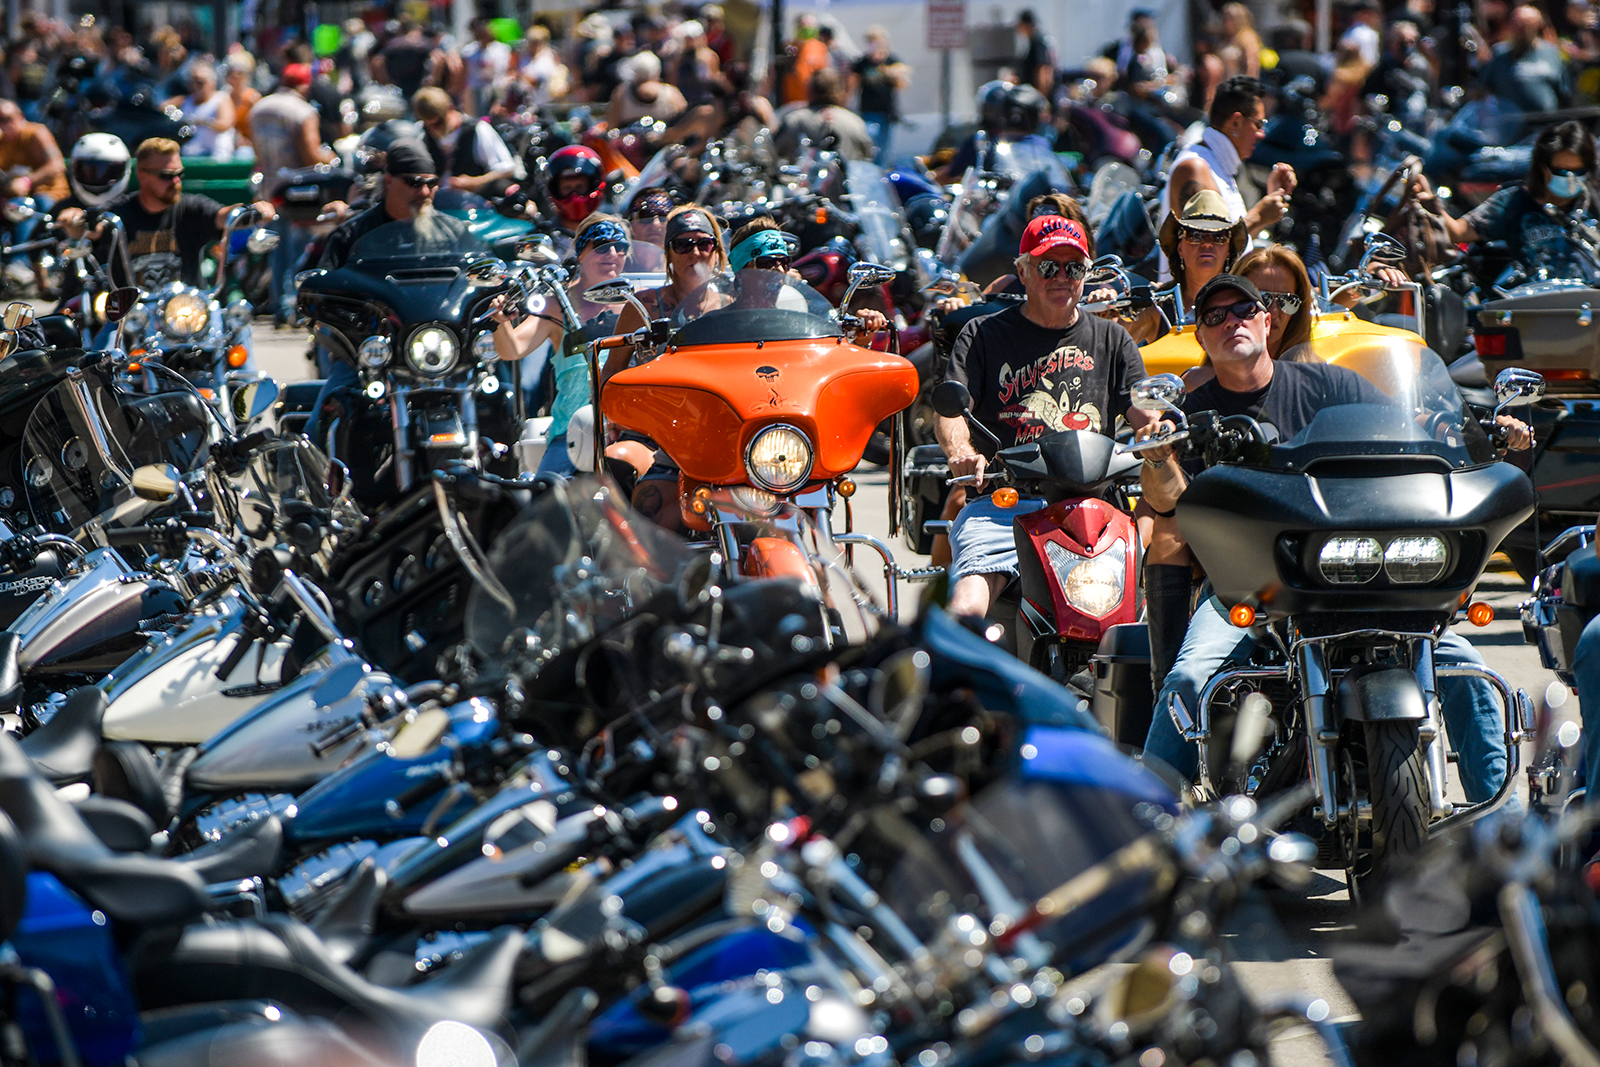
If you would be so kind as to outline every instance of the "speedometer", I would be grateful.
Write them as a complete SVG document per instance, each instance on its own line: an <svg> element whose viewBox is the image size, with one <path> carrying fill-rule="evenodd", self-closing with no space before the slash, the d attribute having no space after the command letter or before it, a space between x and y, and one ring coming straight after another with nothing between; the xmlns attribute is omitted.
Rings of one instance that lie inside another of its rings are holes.
<svg viewBox="0 0 1600 1067"><path fill-rule="evenodd" d="M42 489L47 487L50 483L54 474L52 465L42 457L35 457L29 460L25 468L25 476L28 484L35 489Z"/></svg>
<svg viewBox="0 0 1600 1067"><path fill-rule="evenodd" d="M80 438L72 437L65 442L62 448L62 463L66 469L74 472L82 470L87 466L89 459L89 449Z"/></svg>

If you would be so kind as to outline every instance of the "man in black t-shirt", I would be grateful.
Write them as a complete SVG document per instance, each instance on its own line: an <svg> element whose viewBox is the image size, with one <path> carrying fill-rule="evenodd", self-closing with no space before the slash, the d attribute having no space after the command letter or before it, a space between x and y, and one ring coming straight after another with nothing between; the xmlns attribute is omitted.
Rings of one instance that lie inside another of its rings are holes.
<svg viewBox="0 0 1600 1067"><path fill-rule="evenodd" d="M1023 303L967 323L953 347L947 378L964 383L972 394L974 418L1009 448L1063 430L1084 430L1112 435L1119 412L1141 427L1148 417L1129 408L1130 386L1146 376L1138 348L1120 324L1080 312L1078 307L1093 249L1081 224L1057 214L1035 218L1024 231L1016 266L1027 296ZM950 612L982 616L1019 567L1011 525L1015 516L1044 507L1044 500L1024 501L1009 509L998 509L987 496L969 502L951 527ZM970 476L981 489L987 460L974 446L964 420L940 418L935 428L953 476Z"/></svg>

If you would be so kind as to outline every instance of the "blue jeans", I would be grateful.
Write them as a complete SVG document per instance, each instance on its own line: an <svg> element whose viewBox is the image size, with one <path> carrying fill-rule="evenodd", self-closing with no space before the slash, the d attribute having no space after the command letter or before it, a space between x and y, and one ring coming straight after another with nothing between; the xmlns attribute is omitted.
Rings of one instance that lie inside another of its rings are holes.
<svg viewBox="0 0 1600 1067"><path fill-rule="evenodd" d="M312 238L311 228L292 224L280 214L272 223L273 230L279 235L279 243L274 252L271 298L274 314L287 320L292 317L296 299L294 277L304 253Z"/></svg>
<svg viewBox="0 0 1600 1067"><path fill-rule="evenodd" d="M306 434L316 446L327 451L326 442L321 438L326 429L320 425L322 409L328 397L337 391L353 391L360 386L360 375L354 366L342 360L333 360L328 375L324 380L306 427ZM341 457L347 464L351 457Z"/></svg>
<svg viewBox="0 0 1600 1067"><path fill-rule="evenodd" d="M566 432L561 432L548 438L546 448L536 473L541 474L555 474L569 479L578 473L568 452Z"/></svg>
<svg viewBox="0 0 1600 1067"><path fill-rule="evenodd" d="M877 147L877 153L873 162L881 164L889 157L889 149L893 134L893 119L888 113L870 112L872 113L862 113L861 117L866 125L868 135Z"/></svg>
<svg viewBox="0 0 1600 1067"><path fill-rule="evenodd" d="M1200 693L1208 681L1223 669L1247 662L1256 644L1248 631L1232 625L1215 596L1203 602L1192 617L1178 656L1156 700L1155 712L1145 744L1145 752L1161 760L1192 781L1199 769L1196 743L1183 740L1167 710L1175 694L1196 714ZM1490 798L1504 781L1506 770L1503 709L1496 691L1485 680L1473 678L1440 678L1439 693L1448 737L1460 754L1458 769L1468 801L1476 802ZM1447 631L1436 647L1435 664L1439 667L1462 665L1482 666L1484 661L1471 644L1452 631Z"/></svg>
<svg viewBox="0 0 1600 1067"><path fill-rule="evenodd" d="M1574 651L1572 668L1578 695L1583 736L1583 756L1586 780L1588 768L1600 767L1600 616L1596 616L1585 627ZM1600 801L1600 790L1592 790L1588 795L1591 803Z"/></svg>

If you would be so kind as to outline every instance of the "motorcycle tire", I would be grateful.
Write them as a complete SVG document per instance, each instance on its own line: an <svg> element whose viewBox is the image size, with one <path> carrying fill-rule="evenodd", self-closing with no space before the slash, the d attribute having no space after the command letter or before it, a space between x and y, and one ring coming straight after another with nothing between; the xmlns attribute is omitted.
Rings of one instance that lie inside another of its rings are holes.
<svg viewBox="0 0 1600 1067"><path fill-rule="evenodd" d="M1429 813L1424 754L1415 720L1366 722L1364 731L1367 750L1368 785L1372 811L1371 836L1371 860L1361 888L1364 896L1382 882L1398 861L1419 851L1426 842Z"/></svg>

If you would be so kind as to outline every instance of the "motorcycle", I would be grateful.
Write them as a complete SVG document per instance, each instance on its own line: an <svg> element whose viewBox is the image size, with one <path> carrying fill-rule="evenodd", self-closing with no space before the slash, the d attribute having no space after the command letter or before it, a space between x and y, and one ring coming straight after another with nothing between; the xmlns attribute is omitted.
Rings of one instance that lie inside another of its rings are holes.
<svg viewBox="0 0 1600 1067"><path fill-rule="evenodd" d="M1369 888L1432 834L1461 824L1501 804L1512 789L1518 758L1517 741L1530 726L1530 702L1486 667L1435 665L1434 648L1443 629L1467 600L1493 549L1533 508L1532 487L1520 470L1495 458L1475 415L1464 409L1438 357L1420 346L1395 346L1354 359L1334 357L1394 399L1389 403L1326 407L1292 440L1272 444L1253 419L1198 413L1172 433L1207 464L1177 503L1177 522L1233 625L1258 637L1256 662L1222 670L1205 684L1193 709L1178 698L1153 713L1168 715L1199 754L1198 788L1213 795L1248 790L1266 799L1308 779L1313 788L1312 810L1295 821L1319 842L1318 864L1346 869L1355 895ZM1494 796L1461 808L1445 798L1447 750L1438 695L1439 677L1471 676L1488 682L1503 700L1507 774ZM1138 720L1134 704L1149 692L1126 668L1132 645L1113 630L1101 645L1108 661L1096 667L1095 713L1107 725ZM1139 407L1177 418L1184 387L1173 376L1152 378L1134 388ZM1242 760L1225 745L1234 719L1248 719L1269 740L1259 756ZM1538 376L1510 375L1499 384L1500 408L1538 396ZM1120 732L1117 740L1139 745L1143 739Z"/></svg>

